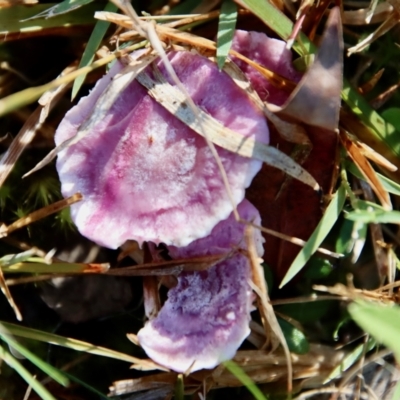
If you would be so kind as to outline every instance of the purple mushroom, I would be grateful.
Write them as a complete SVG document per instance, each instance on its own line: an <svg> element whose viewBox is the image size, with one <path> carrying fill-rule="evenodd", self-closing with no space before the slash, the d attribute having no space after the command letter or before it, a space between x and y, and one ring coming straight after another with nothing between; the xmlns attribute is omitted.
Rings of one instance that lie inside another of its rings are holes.
<svg viewBox="0 0 400 400"><path fill-rule="evenodd" d="M116 248L129 239L136 240L140 245L145 241L185 247L194 240L207 236L218 222L227 218L233 210L215 160L204 139L158 104L137 81L133 81L120 94L104 118L96 122L91 132L74 144L58 154L57 168L62 184L62 193L66 197L80 191L85 199L71 207L72 218L81 233L88 238L105 247ZM225 126L243 135L267 144L269 140L269 132L265 118L243 91L239 89L227 74L220 72L215 64L206 58L188 51L169 52L168 57L179 78L196 105L204 110ZM117 62L110 72L99 81L93 91L68 112L56 132L55 139L57 145L76 135L81 124L88 119L97 100L113 79L120 79L118 74L122 69L122 62ZM261 167L261 161L245 158L218 147L218 153L226 171L235 203L239 204L243 200L245 190ZM157 65L165 77L172 84L162 62L158 61ZM149 66L146 70L150 75L152 70Z"/></svg>
<svg viewBox="0 0 400 400"><path fill-rule="evenodd" d="M249 326L253 297L249 282L252 278L250 264L247 256L240 249L245 250L244 233L245 225L236 221L232 213L229 218L216 225L209 236L195 241L183 248L169 246L169 254L174 258L185 258L189 257L224 254L233 251L230 256L207 270L181 273L178 277L178 285L168 291L168 298L156 318L148 321L138 334L139 342L149 356L159 364L178 372L193 371L213 368L220 363L233 357L240 345L250 332ZM238 212L243 219L260 224L260 217L257 209L245 199L238 207ZM254 237L259 257L263 255L262 237L260 231L255 230Z"/></svg>
<svg viewBox="0 0 400 400"><path fill-rule="evenodd" d="M94 124L92 130L77 142L58 154L57 167L64 197L80 191L85 199L71 207L71 215L80 232L98 244L114 249L128 240L135 240L141 245L144 241L167 244L171 258L182 258L224 254L230 255L206 271L180 273L177 286L169 290L167 300L156 317L148 321L138 334L140 344L154 361L177 372L193 371L212 368L225 360L232 358L240 345L248 335L253 296L250 286L251 270L244 239L245 225L236 221L232 214L232 207L215 160L204 139L175 117L148 95L147 91L136 81L132 81L120 94L107 113ZM231 130L265 144L269 144L269 131L264 115L226 73L220 72L215 64L206 58L189 51L172 51L168 57L180 80L196 105ZM242 218L260 225L260 216L256 208L244 199L245 190L261 167L261 161L246 158L217 147L218 154L226 171L234 201ZM112 82L121 78L122 62L117 62L97 84L92 92L69 111L57 130L55 139L57 146L75 136L94 111L95 104ZM261 64L288 65L291 61L284 50L285 43L253 33L254 44L247 55L258 61L258 46L267 46L271 58ZM266 85L265 89L275 104L282 104L285 100L273 86ZM257 229L254 234L258 255L263 256L262 235ZM247 33L237 32L234 44L238 45L248 41ZM174 85L161 61L157 61L157 66L170 84ZM144 70L151 76L153 71L151 65ZM246 66L238 61L239 66L246 71ZM300 76L288 76L296 81Z"/></svg>

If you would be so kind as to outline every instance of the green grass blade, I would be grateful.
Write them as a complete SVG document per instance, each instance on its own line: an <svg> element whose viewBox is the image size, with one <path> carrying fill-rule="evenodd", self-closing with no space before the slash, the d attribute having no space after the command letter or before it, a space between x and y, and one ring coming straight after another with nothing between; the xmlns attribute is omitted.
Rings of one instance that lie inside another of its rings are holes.
<svg viewBox="0 0 400 400"><path fill-rule="evenodd" d="M376 173L378 178L380 181L385 190L386 190L390 193L395 195L400 196L400 184L399 184L379 173ZM365 180L365 179L359 170L355 165L354 163L350 162L346 162L346 170L348 171L355 176L360 179Z"/></svg>
<svg viewBox="0 0 400 400"><path fill-rule="evenodd" d="M175 400L184 400L184 383L183 376L182 374L178 374L175 386Z"/></svg>
<svg viewBox="0 0 400 400"><path fill-rule="evenodd" d="M220 70L222 69L231 47L235 29L237 21L237 8L235 3L231 0L224 0L221 6L219 21L218 25L217 42L217 50L216 52L217 64Z"/></svg>
<svg viewBox="0 0 400 400"><path fill-rule="evenodd" d="M65 0L60 3L49 7L48 8L48 3L46 9L39 13L29 18L29 20L37 19L42 18L46 18L46 19L55 17L75 10L81 7L94 1L95 0Z"/></svg>
<svg viewBox="0 0 400 400"><path fill-rule="evenodd" d="M346 371L356 363L362 356L362 355L371 350L376 346L376 342L371 339L366 343L361 344L357 346L357 347L344 357L340 364L336 367L334 369L329 375L323 383L324 385L332 380L340 377Z"/></svg>
<svg viewBox="0 0 400 400"><path fill-rule="evenodd" d="M77 383L88 390L95 394L101 399L106 400L110 400L111 398L105 394L99 391L90 385L71 374L65 372L65 375L72 381Z"/></svg>
<svg viewBox="0 0 400 400"><path fill-rule="evenodd" d="M95 53L99 47L110 25L110 23L106 21L97 21L85 49L80 62L79 68L90 65L93 62ZM85 80L87 74L82 74L75 79L72 90L71 100L73 100L77 94ZM104 11L109 12L114 12L117 10L117 6L109 2L104 9Z"/></svg>
<svg viewBox="0 0 400 400"><path fill-rule="evenodd" d="M348 310L354 321L365 331L370 334L379 342L391 349L395 353L397 360L400 360L400 343L399 339L400 335L400 308L397 306L378 304L359 300L349 305Z"/></svg>
<svg viewBox="0 0 400 400"><path fill-rule="evenodd" d="M343 208L346 197L346 192L342 184L333 197L322 218L315 230L305 245L301 250L292 263L281 283L280 288L289 282L304 266L310 258L317 250L337 220Z"/></svg>
<svg viewBox="0 0 400 400"><path fill-rule="evenodd" d="M60 371L44 361L38 357L15 340L10 337L11 336L5 335L1 335L2 340L10 346L16 350L27 359L54 380L65 387L69 385L69 380Z"/></svg>
<svg viewBox="0 0 400 400"><path fill-rule="evenodd" d="M400 224L400 211L371 210L359 210L352 212L348 213L345 217L350 220L359 222L364 223L381 223Z"/></svg>
<svg viewBox="0 0 400 400"><path fill-rule="evenodd" d="M392 150L396 157L400 157L400 141L398 140L399 134L393 125L386 121L374 110L371 107L363 96L351 87L350 83L344 78L343 83L342 98L351 109L353 113L359 117L362 122L368 127L370 131L376 138L384 141Z"/></svg>
<svg viewBox="0 0 400 400"><path fill-rule="evenodd" d="M18 373L27 383L39 396L43 400L56 400L46 388L32 376L28 370L16 359L7 351L0 345L0 358Z"/></svg>
<svg viewBox="0 0 400 400"><path fill-rule="evenodd" d="M29 19L36 14L48 8L49 4L37 4L29 7L21 5L15 5L11 7L0 8L0 19L1 23L0 28L0 37L4 36L5 37L15 34L23 34L25 31L30 33L47 29L59 27L71 27L79 25L94 24L94 14L98 9L98 5L93 4L81 9L76 10L69 14L59 15L50 19L39 18L33 23Z"/></svg>
<svg viewBox="0 0 400 400"><path fill-rule="evenodd" d="M287 40L292 32L293 28L293 22L284 14L268 1L260 0L237 0L237 3L241 4L259 18L269 27L279 35L283 40ZM293 47L299 55L304 56L315 52L316 48L304 34L300 33L296 42L294 43Z"/></svg>
<svg viewBox="0 0 400 400"><path fill-rule="evenodd" d="M256 400L267 400L267 399L257 386L251 379L243 370L242 368L232 361L226 361L222 364L248 389L248 391L252 394Z"/></svg>
<svg viewBox="0 0 400 400"><path fill-rule="evenodd" d="M131 363L142 363L143 361L132 356L86 342L75 339L63 337L58 335L18 325L5 322L0 322L0 333L5 334L11 334L18 337L22 337L68 348L73 350L80 351L92 354L115 359Z"/></svg>

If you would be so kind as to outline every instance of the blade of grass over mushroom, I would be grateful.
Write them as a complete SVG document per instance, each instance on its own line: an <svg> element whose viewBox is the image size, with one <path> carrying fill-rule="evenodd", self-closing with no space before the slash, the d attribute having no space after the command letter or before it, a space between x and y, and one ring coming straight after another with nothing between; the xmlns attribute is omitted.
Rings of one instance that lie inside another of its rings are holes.
<svg viewBox="0 0 400 400"><path fill-rule="evenodd" d="M110 23L105 21L97 21L88 42L86 46L81 60L79 64L79 68L90 65L94 59L95 53L99 47L106 33ZM87 74L82 74L75 79L72 90L71 99L72 101L79 91L85 80ZM113 3L108 3L103 11L109 12L113 12L117 10L117 8Z"/></svg>
<svg viewBox="0 0 400 400"><path fill-rule="evenodd" d="M261 0L234 0L240 5L249 10L280 36L284 40L288 40L293 30L293 23L289 18L273 5L270 2ZM315 46L310 41L304 33L300 32L295 43L291 46L302 56L315 52Z"/></svg>
<svg viewBox="0 0 400 400"><path fill-rule="evenodd" d="M222 364L238 379L238 380L242 382L249 392L253 395L256 400L267 400L266 398L260 390L248 375L244 371L239 365L232 361L227 361Z"/></svg>
<svg viewBox="0 0 400 400"><path fill-rule="evenodd" d="M0 357L6 364L17 372L35 392L39 395L41 399L46 400L57 400L50 393L41 383L37 381L35 377L31 375L27 369L15 358L7 351L0 345Z"/></svg>
<svg viewBox="0 0 400 400"><path fill-rule="evenodd" d="M54 18L48 19L40 18L33 24L29 19L36 14L48 8L50 4L37 4L30 7L22 5L14 5L11 7L0 8L0 19L2 22L0 29L0 39L7 41L14 40L43 34L43 31L48 30L50 31L54 29L61 28L69 29L74 26L94 24L93 14L98 10L98 4L92 4L68 14L59 15Z"/></svg>
<svg viewBox="0 0 400 400"><path fill-rule="evenodd" d="M113 350L99 346L94 345L90 343L75 339L61 336L43 331L38 330L2 321L0 321L0 334L11 334L18 337L22 337L64 347L77 351L85 352L91 354L110 358L135 364L137 368L139 365L153 369L164 369L158 366L150 360L144 360Z"/></svg>
<svg viewBox="0 0 400 400"><path fill-rule="evenodd" d="M94 125L105 116L108 111L122 91L135 79L136 75L156 58L156 54L151 54L143 57L138 63L135 59L134 65L129 65L122 70L120 74L119 74L99 97L93 107L93 111L88 119L85 120L80 126L77 134L59 145L54 149L48 153L46 157L31 170L22 177L25 177L42 168L54 159L57 154L77 142L91 131ZM83 67L77 71L81 71L87 67Z"/></svg>
<svg viewBox="0 0 400 400"><path fill-rule="evenodd" d="M166 275L175 273L177 271L181 272L184 271L200 271L208 269L214 265L228 258L234 254L230 252L218 255L211 255L182 259L178 259L140 264L131 267L115 268L111 269L106 273L109 275L134 276L159 275Z"/></svg>
<svg viewBox="0 0 400 400"><path fill-rule="evenodd" d="M137 79L139 83L146 87L150 95L171 113L203 137L205 130L210 141L216 145L245 157L258 159L282 170L291 176L299 180L317 190L319 190L319 185L311 175L289 157L275 148L260 143L250 138L244 140L243 136L225 127L204 111L197 107L197 115L194 115L190 108L184 106L185 102L185 97L182 92L165 81L158 73L154 80L147 74L143 72L138 74Z"/></svg>
<svg viewBox="0 0 400 400"><path fill-rule="evenodd" d="M64 387L68 386L69 382L68 378L60 371L49 364L34 354L29 350L15 340L9 335L0 335L2 340L17 351L23 356L54 380Z"/></svg>
<svg viewBox="0 0 400 400"><path fill-rule="evenodd" d="M396 306L367 302L362 300L358 300L349 305L348 310L354 321L363 329L370 334L379 342L393 350L397 359L400 359L400 343L398 339L400 331L400 308Z"/></svg>
<svg viewBox="0 0 400 400"><path fill-rule="evenodd" d="M315 230L305 245L301 250L291 265L280 285L281 288L288 283L304 266L310 258L316 251L330 231L337 220L343 208L346 197L346 192L344 187L342 184L333 197L322 218Z"/></svg>
<svg viewBox="0 0 400 400"><path fill-rule="evenodd" d="M222 69L231 47L235 29L237 18L237 8L235 4L232 0L224 0L221 6L221 8L218 26L217 41L217 50L216 54L218 67Z"/></svg>
<svg viewBox="0 0 400 400"><path fill-rule="evenodd" d="M60 211L65 208L78 201L82 200L82 195L78 193L66 199L64 199L49 205L31 213L19 219L13 223L7 226L3 224L0 228L0 238L6 236L12 232L30 224L50 215Z"/></svg>

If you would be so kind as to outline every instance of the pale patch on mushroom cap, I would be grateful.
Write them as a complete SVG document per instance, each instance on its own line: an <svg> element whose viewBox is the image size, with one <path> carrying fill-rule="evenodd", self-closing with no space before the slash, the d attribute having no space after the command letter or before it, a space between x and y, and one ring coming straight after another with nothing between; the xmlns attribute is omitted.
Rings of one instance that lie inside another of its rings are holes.
<svg viewBox="0 0 400 400"><path fill-rule="evenodd" d="M186 272L179 275L177 286L169 290L167 300L156 318L147 322L144 328L139 331L138 338L141 345L149 356L156 362L177 372L193 371L213 368L221 362L232 358L243 341L250 334L249 325L253 297L249 282L251 278L251 270L248 258L239 252L205 271L197 272ZM196 256L222 254L236 248L245 249L244 235L245 225L237 222L231 213L228 219L218 223L208 237L196 240L186 247L182 248L170 247L169 252L173 258L191 257ZM237 208L241 218L260 224L259 212L245 199ZM254 238L259 256L263 253L262 243L263 239L259 230L254 230Z"/></svg>
<svg viewBox="0 0 400 400"><path fill-rule="evenodd" d="M62 185L62 194L67 197L78 191L83 194L84 200L71 206L71 217L82 234L101 245L111 248L116 248L129 239L172 245L185 246L194 240L208 235L216 224L231 213L232 207L215 161L204 139L173 116L149 96L144 88L134 80L120 95L105 118L99 122L87 136L58 155L57 167ZM268 144L269 132L265 118L249 99L224 72L220 72L215 64L203 57L186 51L169 53L169 58L178 76L195 103L224 125L246 137L251 137ZM93 91L68 113L57 130L55 139L57 145L75 135L79 126L91 114L94 103L115 75L122 69L118 62L108 74L99 81ZM227 173L234 200L237 205L244 197L244 191L261 167L261 161L246 159L218 147L218 153ZM163 65L159 62L159 68L171 83Z"/></svg>
<svg viewBox="0 0 400 400"><path fill-rule="evenodd" d="M248 58L290 80L296 82L300 81L302 74L294 70L292 63L292 54L290 50L286 49L286 42L274 38L270 38L265 34L260 32L236 30L232 45L232 49L240 53ZM246 75L254 88L263 100L278 105L283 105L288 98L290 93L286 92L281 89L276 87L252 67L243 61L236 58L232 57L234 61Z"/></svg>

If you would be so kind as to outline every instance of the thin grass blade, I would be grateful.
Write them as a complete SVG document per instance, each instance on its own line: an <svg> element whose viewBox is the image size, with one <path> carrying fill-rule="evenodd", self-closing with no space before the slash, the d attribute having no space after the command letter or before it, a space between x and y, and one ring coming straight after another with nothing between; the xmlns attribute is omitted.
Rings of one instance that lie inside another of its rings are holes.
<svg viewBox="0 0 400 400"><path fill-rule="evenodd" d="M80 62L79 67L80 68L88 66L93 62L95 53L99 47L111 23L104 21L97 21L85 49ZM87 74L82 74L75 79L72 90L71 100L73 100L76 96L84 82ZM118 8L113 4L108 2L106 6L103 11L110 12L115 12Z"/></svg>
<svg viewBox="0 0 400 400"><path fill-rule="evenodd" d="M222 4L220 14L218 26L217 41L217 50L216 52L217 64L220 70L223 68L226 59L229 53L232 43L235 28L237 20L237 8L235 4L232 0L225 0Z"/></svg>
<svg viewBox="0 0 400 400"><path fill-rule="evenodd" d="M280 288L287 284L305 265L310 258L316 251L330 231L337 220L343 208L346 197L346 191L342 184L335 194L326 210L324 215L313 233L305 245L301 250L291 265L280 285Z"/></svg>
<svg viewBox="0 0 400 400"><path fill-rule="evenodd" d="M222 364L228 369L230 373L231 373L243 384L254 397L257 400L267 400L267 399L256 385L251 379L244 371L241 367L238 366L235 362L231 361L227 361Z"/></svg>
<svg viewBox="0 0 400 400"><path fill-rule="evenodd" d="M43 18L47 19L55 17L59 15L65 14L81 7L94 1L95 0L65 0L60 3L48 8L26 20L26 21L36 19Z"/></svg>
<svg viewBox="0 0 400 400"><path fill-rule="evenodd" d="M35 378L24 366L7 351L0 345L0 358L18 373L27 383L39 396L43 400L56 400L48 390L39 382Z"/></svg>
<svg viewBox="0 0 400 400"><path fill-rule="evenodd" d="M12 334L18 337L23 337L68 348L73 350L86 352L87 353L115 359L136 364L143 364L150 363L146 360L142 360L132 356L86 342L75 339L64 337L54 334L14 324L1 321L0 324L0 333L5 334ZM155 364L151 363L154 367Z"/></svg>
<svg viewBox="0 0 400 400"><path fill-rule="evenodd" d="M69 381L67 377L60 371L44 361L38 357L25 347L12 338L11 336L7 335L1 335L2 340L17 351L32 363L35 365L50 377L61 385L65 387L69 385Z"/></svg>

